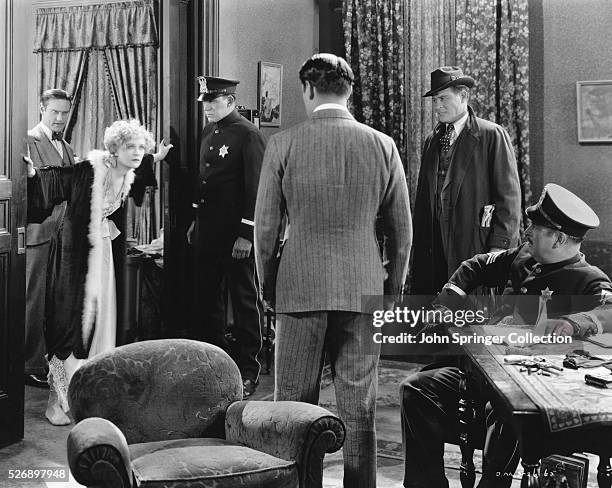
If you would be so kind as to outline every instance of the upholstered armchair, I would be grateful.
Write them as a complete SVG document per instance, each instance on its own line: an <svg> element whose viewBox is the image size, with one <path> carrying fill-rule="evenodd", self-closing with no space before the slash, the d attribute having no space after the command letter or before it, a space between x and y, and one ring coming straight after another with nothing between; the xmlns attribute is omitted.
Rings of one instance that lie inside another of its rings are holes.
<svg viewBox="0 0 612 488"><path fill-rule="evenodd" d="M340 419L321 407L298 402L242 401L242 385L238 368L225 351L209 344L183 339L167 339L130 344L93 358L74 374L69 387L69 401L76 424L68 438L68 459L72 474L79 483L93 487L233 487L321 487L324 454L340 449L344 441L345 429Z"/></svg>

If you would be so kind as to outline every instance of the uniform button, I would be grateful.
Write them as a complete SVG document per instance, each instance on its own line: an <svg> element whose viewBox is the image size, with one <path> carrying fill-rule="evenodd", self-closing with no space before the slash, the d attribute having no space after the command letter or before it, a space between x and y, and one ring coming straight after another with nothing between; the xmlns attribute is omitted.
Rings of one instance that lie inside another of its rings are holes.
<svg viewBox="0 0 612 488"><path fill-rule="evenodd" d="M214 133L217 134L219 133L219 130L215 130Z"/></svg>
<svg viewBox="0 0 612 488"><path fill-rule="evenodd" d="M209 149L211 151L215 148L212 146L210 146Z"/></svg>
<svg viewBox="0 0 612 488"><path fill-rule="evenodd" d="M526 294L528 290L527 289L526 287L521 287L520 291L522 294Z"/></svg>
<svg viewBox="0 0 612 488"><path fill-rule="evenodd" d="M204 204L205 202L204 198L203 200L202 198L200 201L200 204Z"/></svg>
<svg viewBox="0 0 612 488"><path fill-rule="evenodd" d="M202 184L204 185L208 182L206 180L202 180Z"/></svg>
<svg viewBox="0 0 612 488"><path fill-rule="evenodd" d="M206 163L205 166L206 167L210 167L210 163Z"/></svg>

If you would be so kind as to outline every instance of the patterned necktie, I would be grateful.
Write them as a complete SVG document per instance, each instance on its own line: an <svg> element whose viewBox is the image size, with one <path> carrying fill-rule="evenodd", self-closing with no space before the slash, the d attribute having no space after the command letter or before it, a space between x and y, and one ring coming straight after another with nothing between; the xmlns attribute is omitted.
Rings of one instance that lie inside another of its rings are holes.
<svg viewBox="0 0 612 488"><path fill-rule="evenodd" d="M52 135L52 140L57 140L61 142L63 140L63 136L62 132L53 132Z"/></svg>
<svg viewBox="0 0 612 488"><path fill-rule="evenodd" d="M452 144L453 144L455 135L454 124L447 124L445 132L441 139L441 147L443 152L448 152Z"/></svg>

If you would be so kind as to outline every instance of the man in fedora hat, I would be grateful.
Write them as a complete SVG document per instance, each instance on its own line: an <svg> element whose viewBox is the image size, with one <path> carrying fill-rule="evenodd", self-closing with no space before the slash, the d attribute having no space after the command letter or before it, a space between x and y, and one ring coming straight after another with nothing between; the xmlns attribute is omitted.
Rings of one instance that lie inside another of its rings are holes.
<svg viewBox="0 0 612 488"><path fill-rule="evenodd" d="M413 217L415 232L413 248L413 264L410 283L411 294L426 295L438 293L449 277L462 261L478 253L514 247L518 243L521 205L520 185L515 157L508 133L501 126L477 117L468 103L470 90L476 81L456 67L440 67L431 73L431 89L423 96L432 97L433 107L439 121L433 132L426 139L423 150Z"/></svg>
<svg viewBox="0 0 612 488"><path fill-rule="evenodd" d="M188 242L196 246L199 263L199 280L201 296L201 321L193 327L191 337L214 344L225 349L229 348L225 337L222 290L221 284L224 277L229 288L234 316L234 333L237 348L236 359L242 375L244 396L248 397L255 391L260 371L258 356L262 346L263 309L255 267L253 245L254 210L265 144L264 137L256 126L240 115L236 108L236 87L240 81L217 77L198 77L200 88L198 101L203 103L203 109L209 123L204 128L201 138L199 175L195 182L193 206L196 214L187 234Z"/></svg>
<svg viewBox="0 0 612 488"><path fill-rule="evenodd" d="M452 276L436 300L436 307L453 310L463 307L466 295L479 285L504 288L500 308L493 313L491 322L510 323L517 317L525 324L536 324L543 334L570 335L581 337L612 331L612 283L603 271L587 262L579 249L587 231L600 225L598 217L586 203L570 191L556 184L547 184L538 202L525 211L531 223L526 231L526 241L522 246L508 250L477 255L463 263ZM401 385L401 409L403 440L405 451L405 487L449 487L443 471L444 441L458 435L458 408L461 371L455 367L431 365L407 379ZM511 427L499 421L493 408L489 407L486 418L488 433L484 451L483 474L478 487L509 487L522 452L517 448L517 441ZM549 297L546 318L541 320L539 313L539 299L544 293Z"/></svg>

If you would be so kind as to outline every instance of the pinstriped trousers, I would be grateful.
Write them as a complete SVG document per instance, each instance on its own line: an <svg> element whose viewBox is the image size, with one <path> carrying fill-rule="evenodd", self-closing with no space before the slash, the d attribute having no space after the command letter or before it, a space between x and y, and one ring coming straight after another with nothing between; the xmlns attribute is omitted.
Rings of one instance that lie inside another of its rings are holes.
<svg viewBox="0 0 612 488"><path fill-rule="evenodd" d="M372 341L372 315L341 311L318 311L277 315L275 358L275 401L284 400L300 401L317 404L319 399L321 376L326 352L329 360L334 384L339 415L346 425L347 433L343 448L345 488L374 488L376 484L376 443L375 420L377 385L378 379L377 374L380 346Z"/></svg>

